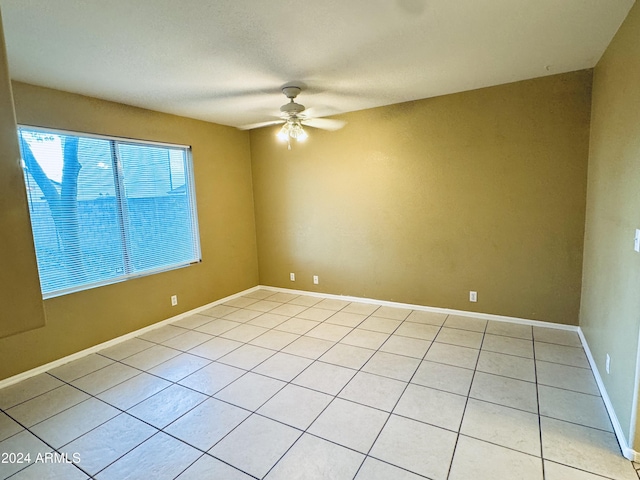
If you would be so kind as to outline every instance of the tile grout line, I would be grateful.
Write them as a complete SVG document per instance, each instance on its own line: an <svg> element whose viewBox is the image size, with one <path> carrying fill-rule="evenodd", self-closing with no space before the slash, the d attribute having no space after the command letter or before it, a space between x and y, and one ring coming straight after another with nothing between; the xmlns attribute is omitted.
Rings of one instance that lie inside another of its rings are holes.
<svg viewBox="0 0 640 480"><path fill-rule="evenodd" d="M29 427L26 426L16 419L8 414L5 410L0 409L6 415L23 428L24 429L20 431L4 440L6 440L25 431L37 438L37 439L43 443L53 451L62 454L62 452L47 441L35 433L31 431ZM31 464L27 464L26 466L13 473L5 478L10 478L14 476L23 471L31 466ZM74 464L72 464L75 468L79 469L82 473L86 473L79 467ZM60 448L64 447L63 444Z"/></svg>
<svg viewBox="0 0 640 480"><path fill-rule="evenodd" d="M540 456L542 476L543 480L546 480L545 461L543 444L542 431L542 419L540 401L540 396L538 380L538 367L536 359L535 338L535 333L532 327L532 341L534 372L536 395L538 428L539 428L538 436L540 443Z"/></svg>
<svg viewBox="0 0 640 480"><path fill-rule="evenodd" d="M156 435L161 432L172 437L181 442L185 443L190 446L193 447L193 446L174 436L164 431L164 429L176 421L180 418L193 410L206 401L206 399L198 403L171 422L163 428L159 428L149 423L143 419L136 416L127 411L132 408L155 396L169 388L171 385L164 388L135 404L130 407L126 410L123 409L115 405L109 403L96 396L110 389L99 392L95 395L85 391L61 379L57 379L68 385L90 396L90 398L83 400L84 401L79 403L83 403L91 398L94 398L99 401L107 405L120 411L118 414L110 418L104 422L92 428L86 432L64 444L59 448L62 448L70 443L87 434L95 430L100 427L106 423L123 414L125 414L157 430L154 434L149 437L127 451L95 473L94 476L101 472L133 450L148 440ZM141 375L143 373L148 373L150 375L155 376L155 375L149 373L147 371L141 370L135 367L130 367L140 370L140 373L115 385L109 388L113 388L131 379ZM213 396L208 395L189 388L182 385L180 385L176 382L169 382L173 385L177 385L191 390L196 393L204 395L210 398L207 399L213 398ZM55 451L59 451L43 440L34 433L30 428L24 427L24 429L28 431L35 436L41 440L51 448ZM72 406L64 410L48 417L40 422L38 424L56 416L57 415L74 407ZM241 376L236 379L237 380L242 377L246 375L250 371L245 371ZM82 472L90 476L92 476L87 472L86 472L79 467ZM17 420L9 415L12 419L18 423ZM217 391L219 391L227 387L229 384ZM114 361L114 363L122 363L119 361ZM125 363L121 365L126 365ZM102 370L99 369L95 371ZM161 378L160 376L156 378ZM252 414L250 413L249 417ZM51 391L56 389L52 389ZM80 404L76 404L75 406ZM233 405L237 407L237 405ZM107 367L102 367L105 368ZM55 387L58 388L60 387ZM49 392L44 392L47 393ZM243 407L238 407L241 408ZM203 452L206 453L208 452ZM29 466L25 467L26 468Z"/></svg>
<svg viewBox="0 0 640 480"><path fill-rule="evenodd" d="M106 420L100 424L86 432L72 439L68 442L56 448L51 444L43 438L42 438L35 432L31 430L31 427L26 427L13 417L10 416L11 419L22 426L24 430L35 437L46 445L50 448L55 452L62 454L64 453L61 449L86 434L105 424L118 416L119 414ZM76 468L91 478L99 472L93 475L90 474L74 463L71 465ZM33 425L32 427L49 419L54 417L59 414L74 407L69 407L69 408L57 413L38 423ZM12 474L8 477L9 479L32 465L27 465L26 467ZM89 394L90 398L85 400L81 403L95 397ZM146 439L144 441L139 444L143 444ZM100 401L100 399L96 399ZM80 404L76 404L75 406Z"/></svg>
<svg viewBox="0 0 640 480"><path fill-rule="evenodd" d="M475 364L473 371L462 414L458 428L456 439L452 453L451 458L448 469L446 479L449 479L453 465L458 444L460 437L466 411L469 402L469 398L471 398L471 391L477 370L477 367L480 359L480 355L485 338L487 326L489 325L488 320L483 330L483 334Z"/></svg>
<svg viewBox="0 0 640 480"><path fill-rule="evenodd" d="M367 457L378 458L371 456L371 452L382 432L391 418L395 409L405 393L421 364L424 360L429 351L433 345L435 339L439 333L442 329L445 322L448 317L448 314L443 320L443 324L439 327L437 333L435 334L433 339L428 347L410 378L407 382L402 392L398 397L394 405L391 409L384 423L372 443L363 460L355 474L354 479L358 474L365 462ZM399 325L397 328L401 327Z"/></svg>
<svg viewBox="0 0 640 480"><path fill-rule="evenodd" d="M269 474L282 460L287 454L300 440L305 434L314 435L308 432L308 430L313 424L324 412L333 402L338 396L340 392L345 387L343 386L341 390L334 395L330 395L333 397L327 404L314 418L302 432L299 436L286 450L278 459L269 469L263 478L269 475ZM286 385L297 385L292 383L293 381L312 366L324 353L315 359L297 375L290 380ZM336 312L337 313L341 311L349 305L345 305L345 306ZM358 369L354 375L350 379L347 383L361 370ZM370 315L362 320L358 325L365 321ZM353 327L349 333L357 328L357 327ZM334 346L338 344L340 342L334 342ZM332 345L325 353L332 349ZM271 420L275 420L269 417L265 417ZM322 440L329 441L326 439L322 438ZM342 339L348 335L347 333ZM308 388L303 386L302 386L302 388ZM346 366L341 368L347 368ZM316 390L310 389L314 391ZM320 392L323 393L327 392Z"/></svg>
<svg viewBox="0 0 640 480"><path fill-rule="evenodd" d="M261 404L259 407L252 411L250 413L246 418L216 442L209 450L224 440L231 432L235 430L252 416L257 415L267 419L279 423L288 427L293 428L301 432L297 439L293 442L279 458L269 469L263 477L266 477L293 447L307 431L308 429L326 409L333 401L338 396L333 396L333 399L325 407L314 419L309 425L310 426L304 429L305 430L300 430L300 429L292 426L280 421L264 415L259 413L258 410L267 403L273 398L280 392L289 385L294 385L303 388L308 388L306 387L294 384L291 382L294 380L312 366L320 357L314 359L310 359L312 362L289 381L282 383L286 384ZM296 341L297 339L291 342L282 348L273 355L280 352L285 353L287 352L282 352L282 350L292 343ZM239 407L239 406L226 401L221 399L215 399L229 404L234 406ZM233 383L239 379L237 379L232 382L226 386L219 390L220 391ZM265 359L265 360L254 367L255 368L268 360L269 359ZM333 314L337 313L348 305L346 305ZM213 456L213 454L208 454L219 460L223 461L217 457ZM338 342L333 342L335 347ZM332 345L327 351L334 347ZM304 334L299 336L300 339ZM307 357L300 357L303 358L309 359ZM320 392L325 394L327 392ZM312 306L308 308L314 308ZM289 355L295 355L294 353ZM262 375L258 373L254 374ZM314 391L316 390L310 389L308 389ZM266 376L270 379L271 377ZM355 328L355 327L351 329L353 330ZM283 381L278 379L276 380ZM214 398L213 396L210 398ZM323 354L319 355L322 356ZM290 317L293 318L295 317ZM269 329L272 330L274 329ZM314 337L309 337L312 338ZM247 344L249 343L244 343ZM342 367L345 368L347 367ZM325 440L327 439L322 439Z"/></svg>
<svg viewBox="0 0 640 480"><path fill-rule="evenodd" d="M335 444L345 448L349 448L349 449L361 454L362 453L350 448L319 436L312 433L308 431L309 429L315 422L329 407L335 400L339 398L339 395L354 377L357 373L362 371L362 369L374 355L378 352L380 347L390 338L391 334L389 334L387 339L374 352L369 358L360 368L356 370L356 372L335 395L330 395L333 397L329 403L321 410L303 431L301 435L298 438L272 466L269 470L265 476L266 477L286 455L298 442L305 434L312 435L325 441L328 441ZM301 372L295 377L290 381L292 381L299 376L305 371L313 365L313 363L317 362L324 354L315 359L315 360ZM351 329L351 331L356 330L357 326L363 323L366 319L370 318L372 314L370 314L363 319L360 323ZM341 311L349 305L345 305L344 307L336 312L337 313ZM367 455L366 453L362 462L363 464L365 459L366 461ZM334 346L341 342L339 340L338 342L334 342ZM352 402L361 405L366 407L366 405L360 404L357 402ZM357 470L355 476L357 474L362 465ZM342 366L338 365L338 367L345 368L349 368ZM341 338L343 339L349 334L347 334ZM333 346L327 350L327 352L333 348ZM347 399L341 399L343 400L350 401ZM399 328L399 324L395 329ZM373 314L377 309L372 312ZM306 389L307 387L302 386ZM358 348L363 348L362 346ZM384 428L384 424L383 426L382 428ZM375 443L375 439L374 441L373 443ZM327 392L320 392L323 393ZM295 385L297 384L292 384ZM309 389L312 390L314 389ZM390 417L390 412L389 415ZM269 418L271 417L266 417Z"/></svg>
<svg viewBox="0 0 640 480"><path fill-rule="evenodd" d="M365 454L363 459L355 473L353 478L355 479L362 468L366 460L370 455L372 449L387 424L393 413L393 411L402 397L415 373L421 364L419 362L417 366L409 381L406 384L403 390L398 399L394 405L388 413L387 417L381 428L372 443L368 450ZM389 339L393 334L393 332L397 331L407 318L411 314L408 314L405 318L394 330L384 342L380 346L376 351L362 366L359 371L361 371L373 357L380 349ZM433 343L432 340L425 352L420 360L422 362L428 351L431 347ZM348 383L338 392L338 396L344 389L348 384Z"/></svg>

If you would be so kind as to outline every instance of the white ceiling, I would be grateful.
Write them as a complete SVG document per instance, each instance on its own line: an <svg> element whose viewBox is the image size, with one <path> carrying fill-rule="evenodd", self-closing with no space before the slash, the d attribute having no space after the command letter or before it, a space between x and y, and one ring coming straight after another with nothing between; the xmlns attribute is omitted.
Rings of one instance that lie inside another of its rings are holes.
<svg viewBox="0 0 640 480"><path fill-rule="evenodd" d="M232 126L240 126L268 120L279 114L278 107L287 100L280 92L280 86L295 79L308 87L298 99L318 117L593 67L600 57L635 1L629 0L0 0L11 76L16 80Z"/></svg>

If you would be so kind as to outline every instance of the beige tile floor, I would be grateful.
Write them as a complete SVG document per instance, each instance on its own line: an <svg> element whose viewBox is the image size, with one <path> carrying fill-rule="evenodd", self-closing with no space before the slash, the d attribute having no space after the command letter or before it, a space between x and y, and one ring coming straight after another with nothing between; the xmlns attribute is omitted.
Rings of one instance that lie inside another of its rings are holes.
<svg viewBox="0 0 640 480"><path fill-rule="evenodd" d="M0 390L0 455L0 479L218 479L225 480L258 479L467 480L560 480L637 479L634 466L622 456L577 333L470 318L259 290ZM51 458L68 458L70 463L52 463Z"/></svg>

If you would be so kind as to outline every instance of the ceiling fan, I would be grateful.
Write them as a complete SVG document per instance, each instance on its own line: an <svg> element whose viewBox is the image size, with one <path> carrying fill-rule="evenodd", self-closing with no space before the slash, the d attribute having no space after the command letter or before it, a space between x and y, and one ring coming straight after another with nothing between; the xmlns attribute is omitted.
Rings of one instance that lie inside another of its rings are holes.
<svg viewBox="0 0 640 480"><path fill-rule="evenodd" d="M291 139L299 141L304 141L308 136L303 127L310 127L333 131L341 128L347 123L342 120L326 118L309 118L303 113L307 107L295 102L295 100L302 90L301 86L293 84L288 84L282 87L282 92L290 101L280 107L281 115L279 120L263 122L244 126L239 128L246 130L284 123L277 136L280 140L287 142L289 151L291 148Z"/></svg>

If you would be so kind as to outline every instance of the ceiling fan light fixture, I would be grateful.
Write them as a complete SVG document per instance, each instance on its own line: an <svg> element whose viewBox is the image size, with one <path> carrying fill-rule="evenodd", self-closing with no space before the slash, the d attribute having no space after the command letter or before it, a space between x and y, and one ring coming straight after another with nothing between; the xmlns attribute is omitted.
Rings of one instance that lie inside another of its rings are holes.
<svg viewBox="0 0 640 480"><path fill-rule="evenodd" d="M308 134L300 126L300 132L297 138L298 143L299 142L302 142L306 140L308 138Z"/></svg>
<svg viewBox="0 0 640 480"><path fill-rule="evenodd" d="M293 120L290 127L289 132L289 136L294 139L298 141L303 141L308 138L308 134L304 130L299 120Z"/></svg>
<svg viewBox="0 0 640 480"><path fill-rule="evenodd" d="M276 135L278 139L284 142L289 140L289 130L290 128L288 122L285 122L285 123Z"/></svg>
<svg viewBox="0 0 640 480"><path fill-rule="evenodd" d="M300 142L304 141L308 138L308 134L305 132L299 119L295 118L289 118L284 124L277 134L277 137L282 141L290 141L290 139L294 139Z"/></svg>

